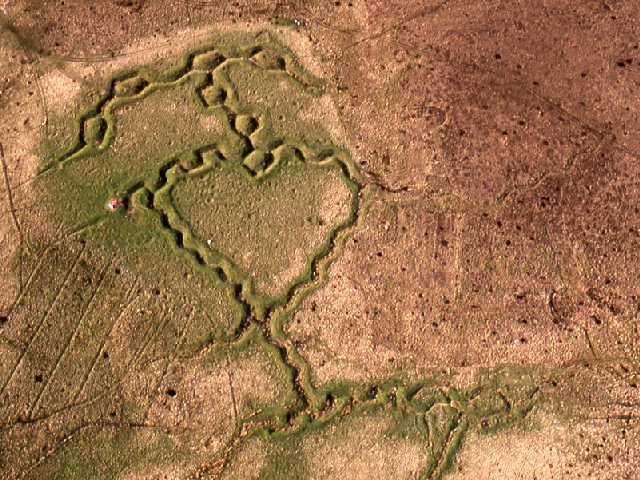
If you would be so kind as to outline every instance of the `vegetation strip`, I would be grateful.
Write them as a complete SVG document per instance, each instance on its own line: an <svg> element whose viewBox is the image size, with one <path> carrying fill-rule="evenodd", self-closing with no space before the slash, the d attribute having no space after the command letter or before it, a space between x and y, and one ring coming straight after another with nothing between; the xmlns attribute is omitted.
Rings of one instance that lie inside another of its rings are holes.
<svg viewBox="0 0 640 480"><path fill-rule="evenodd" d="M201 48L188 54L177 69L151 78L142 71L127 72L112 79L105 95L79 117L77 140L65 153L45 168L40 175L49 175L111 147L115 132L113 111L126 104L142 101L155 92L191 83L199 107L222 116L227 138L173 156L164 161L153 175L127 184L117 200L127 209L148 212L178 253L192 263L195 268L212 274L228 291L241 312L237 321L216 344L227 349L250 340L262 345L288 379L290 395L286 408L275 407L239 420L234 396L235 433L220 457L197 473L223 471L230 457L244 439L257 435L275 440L319 429L348 415L388 409L394 415L413 417L429 446L430 460L420 477L426 479L438 479L448 470L466 432L472 427L484 431L492 431L521 421L533 407L537 391L533 386L523 394L505 391L500 379L491 380L488 385L466 390L438 386L430 379L411 382L395 379L367 384L315 386L312 367L286 333L286 326L306 298L326 283L330 266L340 255L348 237L363 221L369 202L380 186L363 176L347 152L333 147L318 147L274 135L259 141L258 132L271 131L264 119L239 110L237 95L225 69L233 64L244 63L285 76L317 96L320 91L319 82L311 78L284 49L271 44L243 47L239 56L224 55L214 46ZM351 197L347 219L332 229L319 249L309 257L304 274L288 287L283 295L272 297L258 292L252 279L225 253L197 238L192 227L175 206L174 189L182 181L210 174L225 165L239 163L248 181L257 185L276 174L290 161L301 162L313 168L337 168L342 182L348 187ZM83 224L82 229L97 223L111 214L106 212ZM38 411L39 395L33 411Z"/></svg>

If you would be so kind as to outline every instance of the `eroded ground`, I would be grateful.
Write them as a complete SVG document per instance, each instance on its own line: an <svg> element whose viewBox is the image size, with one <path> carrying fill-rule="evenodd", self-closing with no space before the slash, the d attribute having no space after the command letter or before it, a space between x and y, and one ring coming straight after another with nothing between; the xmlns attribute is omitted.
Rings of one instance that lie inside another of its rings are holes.
<svg viewBox="0 0 640 480"><path fill-rule="evenodd" d="M0 470L5 478L181 479L185 478L634 479L640 471L638 433L638 299L639 247L637 114L639 7L632 1L484 2L176 2L166 1L40 2L0 1L0 137L3 179L0 185Z"/></svg>

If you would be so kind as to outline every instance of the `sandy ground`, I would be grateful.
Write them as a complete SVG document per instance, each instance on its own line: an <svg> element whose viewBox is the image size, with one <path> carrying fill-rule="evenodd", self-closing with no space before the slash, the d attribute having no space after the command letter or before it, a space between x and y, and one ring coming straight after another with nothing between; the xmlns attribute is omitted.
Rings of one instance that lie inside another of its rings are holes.
<svg viewBox="0 0 640 480"><path fill-rule="evenodd" d="M73 122L59 122L89 107L114 73L148 63L168 65L184 51L216 31L248 33L258 39L274 34L290 49L302 65L325 82L326 94L300 117L323 125L335 144L345 148L359 167L371 197L322 285L297 307L285 332L310 366L311 377L318 387L338 381L367 384L399 374L414 377L427 372L446 372L457 387L471 387L480 373L506 367L539 371L540 404L527 425L493 434L469 433L446 479L633 478L638 469L638 342L640 216L638 210L638 96L640 7L634 1L482 2L421 1L241 2L230 3L161 1L45 2L5 0L0 3L0 142L3 148L0 194L0 368L3 377L22 350L22 332L13 331L12 314L37 261L39 244L56 238L59 226L37 208L43 197L33 181L50 152L61 153L75 133ZM280 401L279 376L253 357L232 365L221 361L206 376L198 362L164 370L151 360L139 382L123 387L123 397L134 398L149 389L160 392L143 416L163 428L197 419L196 430L210 419L220 435L209 439L199 430L197 448L173 432L170 439L191 452L153 467L122 467L119 478L187 478L202 465L213 465L235 431L230 412L246 396L247 406ZM334 440L311 437L299 447L310 478L415 478L424 466L422 444L370 440L390 425L366 419L361 427ZM18 460L29 442L46 451L48 433L59 431L63 439L86 418L94 424L113 407L109 404L31 427L7 413L2 419L3 441L16 447L0 463L10 478L34 478ZM223 474L230 478L257 478L269 462L269 448L253 440L235 452ZM329 185L319 203L323 216L346 215L333 200L336 189ZM194 392L177 407L165 393L177 384ZM142 379L146 374L174 378L169 386ZM91 279L105 266L93 258ZM246 387L228 397L233 382ZM219 131L219 122L201 126Z"/></svg>

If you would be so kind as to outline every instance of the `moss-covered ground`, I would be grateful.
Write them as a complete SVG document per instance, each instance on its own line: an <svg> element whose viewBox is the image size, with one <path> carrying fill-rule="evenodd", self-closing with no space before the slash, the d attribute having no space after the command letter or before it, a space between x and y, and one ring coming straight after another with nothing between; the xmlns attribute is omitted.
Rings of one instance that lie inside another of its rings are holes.
<svg viewBox="0 0 640 480"><path fill-rule="evenodd" d="M34 182L42 218L57 228L55 238L32 242L22 261L29 274L7 316L13 328L3 335L0 393L7 468L19 464L17 476L57 478L113 478L151 468L184 468L192 474L233 477L239 458L256 445L268 453L257 467L260 478L329 478L352 460L354 444L368 444L390 458L398 452L406 466L385 474L435 479L445 475L468 431L491 432L523 422L536 400L535 380L512 369L495 372L468 388L454 388L446 377L428 371L419 379L401 375L372 382L314 384L311 367L285 329L304 298L324 284L349 235L361 225L376 186L366 181L333 130L321 122L327 107L321 81L305 70L287 48L273 40L258 42L245 35L227 35L201 44L170 67L157 65L116 73L100 97L76 115L76 135L64 151L46 139L40 149L48 154ZM57 434L40 436L27 453L19 443L10 445L11 434L39 429L57 423ZM65 139L72 119L61 116L50 127ZM322 474L323 458L332 460Z"/></svg>

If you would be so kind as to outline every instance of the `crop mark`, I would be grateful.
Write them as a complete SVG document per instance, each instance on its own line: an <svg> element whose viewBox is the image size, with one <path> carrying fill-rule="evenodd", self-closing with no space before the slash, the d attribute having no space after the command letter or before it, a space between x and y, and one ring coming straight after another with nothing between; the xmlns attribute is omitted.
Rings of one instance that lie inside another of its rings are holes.
<svg viewBox="0 0 640 480"><path fill-rule="evenodd" d="M347 220L332 230L323 250L312 258L310 270L306 279L292 286L288 291L283 301L274 303L264 314L265 322L258 322L258 306L249 298L244 297L242 283L233 283L221 263L217 263L209 258L203 246L190 244L186 246L184 238L192 238L187 227L177 220L177 213L173 208L165 211L166 206L172 206L172 201L158 201L158 194L170 198L172 185L185 167L178 165L176 160L171 160L160 169L156 192L146 192L149 197L146 206L157 211L162 227L170 231L170 235L176 247L186 252L193 258L195 252L202 252L196 261L198 265L212 268L222 282L227 283L233 288L237 302L243 306L244 315L237 329L228 341L240 338L250 326L258 324L262 335L280 359L283 368L288 372L292 379L291 386L296 393L298 404L287 416L291 423L298 414L303 414L313 402L309 398L315 394L310 388L310 380L307 372L309 368L292 344L282 334L278 317L280 308L292 310L294 302L298 302L313 289L319 287L326 277L328 266L335 257L335 251L346 236L346 232L358 222L360 211L360 187L346 160L335 157L330 153L324 155L320 154L320 164L327 164L331 162L337 164L352 190L351 214ZM322 418L323 410L317 413L317 418ZM238 272L232 271L232 276L237 278ZM211 168L212 164L208 164L205 168ZM202 168L198 161L198 168Z"/></svg>
<svg viewBox="0 0 640 480"><path fill-rule="evenodd" d="M458 417L454 420L455 424L455 428L449 429L445 443L439 454L434 454L433 467L427 470L426 479L431 480L437 480L441 478L449 465L459 446L459 444L467 428L467 423L465 419L461 419Z"/></svg>
<svg viewBox="0 0 640 480"><path fill-rule="evenodd" d="M371 408L406 409L422 418L426 425L431 463L420 478L432 480L441 478L459 448L470 421L480 415L474 403L477 395L492 395L502 401L499 411L490 413L496 425L511 423L522 413L515 409L513 401L498 389L481 392L436 392L425 409L412 398L420 388L395 381L352 386L342 390L332 386L318 387L314 385L311 366L285 331L285 326L305 298L326 283L331 265L341 254L346 240L365 216L371 191L377 188L394 194L408 191L410 187L390 188L374 176L364 177L346 153L330 148L319 148L288 142L285 137L274 138L268 145L260 147L253 134L267 125L265 119L237 109L233 83L221 80L220 69L235 62L241 62L288 77L310 91L318 88L306 80L293 58L261 45L252 45L236 56L224 56L214 47L205 47L189 54L170 78L152 80L137 71L113 78L108 89L92 109L79 116L74 144L48 168L60 168L110 147L114 127L111 113L117 106L142 100L159 89L170 88L194 79L192 92L202 108L221 113L230 138L238 145L239 154L229 153L222 141L164 159L153 178L139 179L126 187L127 199L156 219L156 226L168 239L175 251L199 269L208 272L230 291L242 314L219 342L229 346L249 332L256 332L255 338L269 350L287 376L288 388L295 398L282 413L239 417L228 347L226 353L226 369L234 416L235 432L224 453L223 459L209 466L213 469L224 469L230 452L247 436L261 433L267 437L287 435L325 426L354 412ZM173 200L173 188L181 179L206 173L223 163L236 162L250 181L256 182L272 173L288 153L301 162L316 166L336 166L351 193L348 218L330 230L321 248L310 256L308 272L288 287L282 298L264 302L255 295L253 281L226 255L194 237L190 224L180 217ZM145 351L164 330L171 317L166 311L145 330L141 346L127 359L123 373L90 398L79 401L117 324L136 300L137 278L125 295L126 303L108 328L87 372L68 405L58 411L92 403L107 395L128 379L131 371L143 361ZM156 390L160 387L176 357L189 327L190 317L181 331L158 379ZM106 266L101 279L53 369L57 369L86 315L106 272ZM107 214L102 213L73 229L71 235L106 221ZM438 440L435 406L447 408L446 423ZM36 331L35 336L51 310L75 266L75 262ZM29 412L37 414L46 383ZM33 340L33 336L0 393L5 389ZM417 12L419 16L438 9L440 5ZM149 404L143 413L146 422L149 412Z"/></svg>
<svg viewBox="0 0 640 480"><path fill-rule="evenodd" d="M222 108L227 115L232 130L246 142L248 138L237 130L233 119L238 114L227 105L230 94L222 86L218 85L214 77L217 71L235 62L247 62L255 67L268 71L281 72L305 88L316 88L311 84L305 81L293 59L270 48L260 45L256 45L248 49L249 55L231 56L227 57L221 54L214 46L201 48L189 54L183 64L168 81L150 81L137 72L129 73L123 76L113 78L108 89L91 109L81 115L78 120L78 132L73 146L53 163L41 171L38 175L46 174L57 164L62 165L70 161L108 148L110 141L109 134L113 129L112 111L118 106L143 99L158 89L170 88L184 82L198 72L206 72L206 80L194 88L195 94L204 108ZM136 89L118 95L118 88L135 78L140 78L144 82ZM207 95L207 91L217 86L219 95Z"/></svg>
<svg viewBox="0 0 640 480"><path fill-rule="evenodd" d="M205 83L195 90L204 107L222 108L231 131L241 142L241 165L250 177L261 177L269 174L287 149L300 161L323 165L336 164L351 191L350 217L331 231L322 249L311 259L309 271L305 278L291 286L282 300L273 304L263 313L248 294L252 289L243 282L233 280L242 276L230 260L217 252L212 256L208 248L195 242L189 228L171 207L171 191L177 179L192 172L202 173L218 162L230 161L214 144L192 152L194 161L188 166L173 158L163 164L152 189L140 183L129 191L130 196L141 198L141 205L156 214L161 228L166 231L177 249L186 253L196 265L210 270L233 291L235 299L242 309L241 319L225 341L229 342L240 338L253 325L258 325L262 336L268 343L291 378L291 387L296 391L297 405L286 416L290 426L297 415L307 415L311 405L319 403L311 398L319 393L311 385L309 366L281 330L283 312L293 311L302 299L326 280L328 269L348 233L358 223L361 213L360 198L363 191L363 186L351 161L330 148L311 155L309 147L288 144L283 140L274 139L269 150L261 150L253 143L252 134L262 126L260 119L235 112L228 102L230 95L222 88L215 96L209 95L215 81L213 75L208 74ZM344 410L352 401L326 394L322 405L313 416L316 421L324 422L327 418ZM87 119L82 117L79 128L78 143L59 161L63 163L80 158L79 153L89 146L84 132ZM258 64L273 61L274 70L289 72L287 61L258 57L264 54L263 49L254 49L251 53L252 63ZM101 100L94 110L99 114L106 110L114 94L110 93ZM228 377L236 424L240 425L232 379ZM107 126L99 119L98 143L102 144ZM180 75L185 76L194 65L195 55L191 55ZM162 327L157 330L135 355L140 356L147 345ZM216 59L217 68L229 60ZM147 85L138 93L142 95L152 87ZM111 92L115 90L115 82L112 82ZM84 388L85 380L79 391Z"/></svg>

